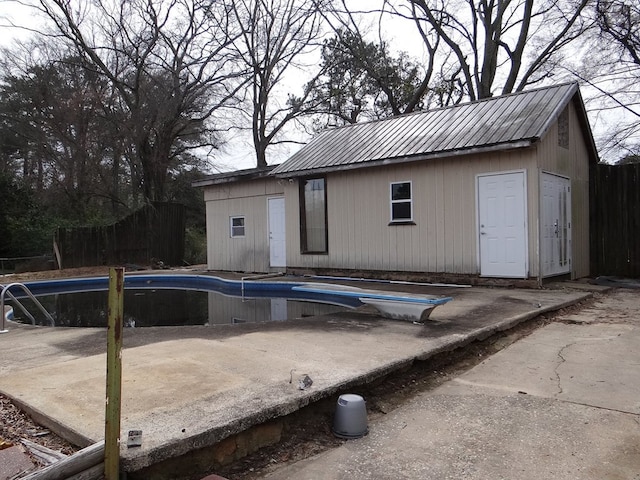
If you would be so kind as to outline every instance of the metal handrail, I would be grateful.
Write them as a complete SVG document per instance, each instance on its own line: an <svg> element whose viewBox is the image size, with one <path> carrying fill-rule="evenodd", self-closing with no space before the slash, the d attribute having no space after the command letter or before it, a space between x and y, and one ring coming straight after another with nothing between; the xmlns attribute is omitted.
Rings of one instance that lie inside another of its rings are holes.
<svg viewBox="0 0 640 480"><path fill-rule="evenodd" d="M7 333L6 326L6 317L4 309L5 299L5 294L20 308L27 317L31 320L32 324L35 324L35 319L22 303L9 291L10 288L15 287L22 289L25 294L31 299L45 316L51 322L51 326L55 326L55 321L54 319L41 303L25 285L21 283L12 283L2 287L2 291L0 293L0 304L1 320L0 325L2 326L0 333Z"/></svg>

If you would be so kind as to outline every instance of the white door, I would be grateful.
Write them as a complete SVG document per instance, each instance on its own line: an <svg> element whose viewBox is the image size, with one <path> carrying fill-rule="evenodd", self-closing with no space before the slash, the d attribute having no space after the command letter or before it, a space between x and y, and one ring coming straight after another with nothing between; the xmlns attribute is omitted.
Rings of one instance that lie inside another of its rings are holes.
<svg viewBox="0 0 640 480"><path fill-rule="evenodd" d="M286 267L286 252L285 229L285 199L282 197L268 198L268 223L269 233L270 267Z"/></svg>
<svg viewBox="0 0 640 480"><path fill-rule="evenodd" d="M478 177L478 212L480 267L481 276L521 278L527 278L528 268L526 210L526 178L524 172L484 175Z"/></svg>
<svg viewBox="0 0 640 480"><path fill-rule="evenodd" d="M541 264L542 276L550 276L570 273L571 269L571 202L570 179L542 172L541 177L541 243Z"/></svg>

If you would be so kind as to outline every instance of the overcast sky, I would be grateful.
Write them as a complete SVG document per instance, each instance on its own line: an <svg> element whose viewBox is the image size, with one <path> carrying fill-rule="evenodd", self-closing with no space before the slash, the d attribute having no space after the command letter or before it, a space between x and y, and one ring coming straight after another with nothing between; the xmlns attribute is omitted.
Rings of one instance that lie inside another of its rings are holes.
<svg viewBox="0 0 640 480"><path fill-rule="evenodd" d="M38 29L39 21L31 9L14 0L0 0L0 45L9 46L11 41L16 38L27 37ZM255 158L250 131L245 134L234 134L219 152L215 153L214 163L220 171L255 167ZM399 51L406 51L420 61L424 56L424 47L416 30L409 21L397 19L393 20L386 19L383 25L383 34L392 50ZM609 124L615 124L625 112L617 111L613 114L598 115L596 111L589 114L594 136L603 135ZM289 144L270 148L268 160L270 164L280 163L300 148L300 145ZM303 71L290 71L289 80L283 91L298 94L310 76ZM350 0L349 5L355 9L373 9L380 0ZM307 141L309 136L297 132L294 136L296 141ZM593 94L588 87L583 86L581 90L586 100ZM379 25L373 19L368 26L373 33L377 32ZM365 31L367 26L363 24Z"/></svg>

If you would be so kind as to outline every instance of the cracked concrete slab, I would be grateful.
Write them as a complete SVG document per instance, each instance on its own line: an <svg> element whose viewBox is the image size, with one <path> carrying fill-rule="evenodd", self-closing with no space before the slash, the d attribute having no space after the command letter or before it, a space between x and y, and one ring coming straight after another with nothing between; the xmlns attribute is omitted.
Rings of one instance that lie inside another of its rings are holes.
<svg viewBox="0 0 640 480"><path fill-rule="evenodd" d="M629 325L579 325L551 324L489 358L476 367L447 385L448 393L482 392L497 395L522 392L533 395L636 414L640 414L640 385L638 373L640 362L640 327Z"/></svg>
<svg viewBox="0 0 640 480"><path fill-rule="evenodd" d="M526 395L513 394L500 397L479 393L460 396L443 390L420 395L409 404L392 412L370 427L369 435L317 456L267 474L263 478L271 480L365 480L373 478L384 479L491 480L538 480L543 479L566 480L592 480L615 479L640 480L637 469L640 464L640 432L633 416Z"/></svg>
<svg viewBox="0 0 640 480"><path fill-rule="evenodd" d="M301 480L356 480L372 478L415 479L442 479L595 480L640 480L640 348L640 298L632 291L620 291L606 296L585 311L586 320L599 319L599 323L573 323L569 316L581 318L581 311L560 316L559 320L570 323L553 323L516 342L465 373L434 390L424 392L395 410L369 423L369 435L312 458L271 471L260 477L272 480L295 478Z"/></svg>
<svg viewBox="0 0 640 480"><path fill-rule="evenodd" d="M572 291L470 288L436 289L439 294L454 296L454 300L438 308L425 325L382 319L373 310L361 309L328 316L279 322L223 326L159 327L129 329L124 333L122 439L129 429L143 430L143 445L135 450L122 446L122 464L128 472L136 472L163 460L174 458L201 447L213 445L247 428L284 415L350 387L372 381L412 363L484 338L548 311L553 311L587 298L589 294ZM18 401L48 426L83 445L100 440L103 435L106 335L103 329L44 328L12 325L10 332L0 338L3 354L0 358L0 390ZM308 374L313 380L313 388L301 392L290 378L294 374ZM412 293L434 293L427 286L403 285L402 289ZM380 288L401 288L397 285L375 285Z"/></svg>

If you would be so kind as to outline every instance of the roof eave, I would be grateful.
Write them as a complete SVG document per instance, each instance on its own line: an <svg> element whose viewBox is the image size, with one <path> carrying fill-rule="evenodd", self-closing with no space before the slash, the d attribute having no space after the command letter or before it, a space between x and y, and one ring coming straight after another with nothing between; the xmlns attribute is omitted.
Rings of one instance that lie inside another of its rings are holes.
<svg viewBox="0 0 640 480"><path fill-rule="evenodd" d="M223 173L210 176L201 180L197 180L191 183L191 187L203 187L223 184L234 183L241 181L249 181L263 178L267 178L271 176L271 173L275 166L269 166L262 168L256 168Z"/></svg>
<svg viewBox="0 0 640 480"><path fill-rule="evenodd" d="M408 156L371 160L354 164L349 164L302 170L283 172L271 172L276 178L290 178L344 171L403 163L406 163L429 160L482 153L527 148L539 141L538 137L511 142L464 149L437 152Z"/></svg>
<svg viewBox="0 0 640 480"><path fill-rule="evenodd" d="M592 164L597 164L600 160L593 134L588 117L585 105L579 89L578 88L573 98L578 114L579 120L583 129L585 140L587 141Z"/></svg>
<svg viewBox="0 0 640 480"><path fill-rule="evenodd" d="M551 127L557 120L561 113L564 109L574 97L578 91L578 84L574 82L561 101L557 103L553 111L547 118L541 129L537 132L537 136L540 138L544 137Z"/></svg>

